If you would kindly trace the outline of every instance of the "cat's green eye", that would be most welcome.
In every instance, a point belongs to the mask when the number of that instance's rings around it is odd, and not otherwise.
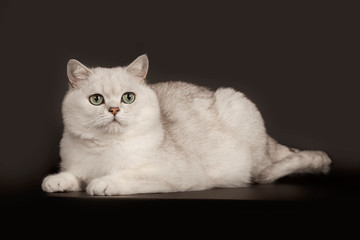
[[[126,104],[130,104],[134,102],[135,100],[135,94],[131,92],[127,92],[123,94],[122,97],[122,102],[124,102]]]
[[[97,105],[101,105],[104,101],[104,97],[102,95],[98,94],[94,94],[90,96],[89,99],[90,103],[97,106]]]

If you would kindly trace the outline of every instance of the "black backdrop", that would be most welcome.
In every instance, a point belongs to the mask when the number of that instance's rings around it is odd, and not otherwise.
[[[66,66],[68,59],[75,58],[87,65],[110,67],[128,64],[140,54],[147,53],[150,59],[149,82],[176,80],[188,81],[215,89],[221,86],[229,86],[241,91],[257,104],[264,117],[269,134],[284,144],[300,148],[325,150],[334,159],[334,171],[359,171],[360,151],[359,145],[360,128],[359,99],[359,15],[354,5],[342,3],[291,1],[252,1],[240,4],[233,1],[98,1],[4,1],[0,2],[1,118],[1,138],[0,183],[2,192],[18,192],[39,191],[42,178],[50,172],[55,171],[59,162],[58,145],[62,133],[61,102],[67,89]]]

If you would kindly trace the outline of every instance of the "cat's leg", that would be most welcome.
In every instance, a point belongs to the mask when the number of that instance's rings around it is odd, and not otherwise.
[[[147,170],[137,169],[132,170],[124,170],[120,172],[102,177],[94,179],[90,182],[85,191],[90,195],[125,195],[143,193],[173,192],[180,190],[168,181],[168,176],[164,176],[163,174],[155,174],[151,173]]]
[[[299,151],[289,155],[280,160],[275,162],[267,168],[261,171],[259,175],[255,177],[255,181],[259,183],[269,183],[287,175],[295,173],[325,173],[329,172],[331,160],[325,152],[319,151]]]
[[[76,191],[80,191],[82,183],[79,178],[76,177],[76,176],[69,172],[61,172],[57,174],[48,175],[50,176],[45,177],[42,183],[42,187],[43,191],[48,192],[59,192]]]

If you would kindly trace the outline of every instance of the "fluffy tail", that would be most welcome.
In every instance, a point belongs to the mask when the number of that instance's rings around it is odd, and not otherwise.
[[[268,140],[268,156],[271,161],[270,165],[261,171],[255,178],[255,182],[262,183],[267,183],[272,182],[284,176],[295,173],[328,173],[330,169],[331,160],[325,152],[319,151],[303,151],[285,146],[278,143],[273,138],[269,137]]]

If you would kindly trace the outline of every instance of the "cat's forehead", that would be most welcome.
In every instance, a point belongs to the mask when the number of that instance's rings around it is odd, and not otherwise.
[[[93,73],[89,80],[88,87],[91,91],[100,93],[104,94],[115,95],[121,94],[128,89],[132,87],[134,83],[131,79],[131,76],[124,69],[119,67],[120,68],[114,68],[110,69],[104,68],[98,68],[92,69]]]

